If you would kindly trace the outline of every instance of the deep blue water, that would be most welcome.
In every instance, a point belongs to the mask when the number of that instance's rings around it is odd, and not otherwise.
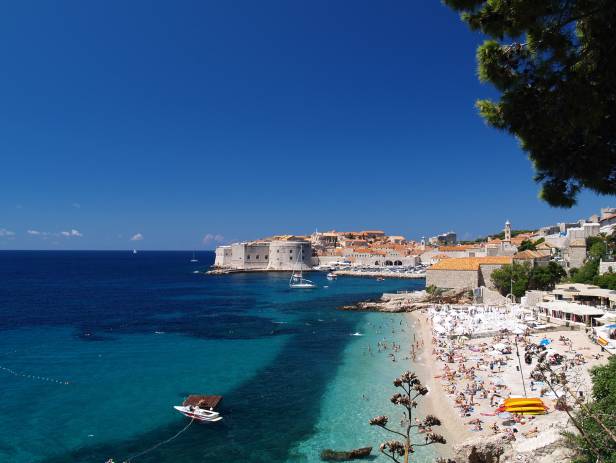
[[[310,291],[289,290],[287,273],[245,274],[210,276],[192,274],[195,269],[204,269],[213,262],[213,253],[198,253],[199,264],[189,264],[191,253],[177,252],[32,252],[0,252],[0,368],[0,417],[0,461],[23,462],[102,462],[111,457],[119,462],[172,436],[188,422],[170,407],[181,402],[186,393],[224,394],[221,410],[225,420],[218,424],[195,424],[177,439],[133,461],[146,462],[259,462],[318,461],[318,449],[296,450],[320,433],[332,433],[332,442],[349,442],[365,429],[364,423],[355,423],[345,404],[338,404],[349,416],[349,429],[328,429],[323,423],[337,380],[352,384],[349,395],[359,394],[360,381],[348,381],[356,362],[369,362],[348,354],[359,340],[349,334],[385,322],[397,325],[398,319],[335,310],[338,306],[389,291],[418,288],[424,282],[343,278],[329,283],[322,274],[310,274],[320,287]],[[382,381],[364,374],[364,381]],[[368,374],[373,362],[362,366]],[[382,378],[385,387],[391,378]]]

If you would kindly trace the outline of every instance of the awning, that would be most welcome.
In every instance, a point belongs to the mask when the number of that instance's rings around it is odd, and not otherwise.
[[[581,316],[601,316],[605,314],[605,311],[596,307],[583,305],[575,303],[564,301],[549,301],[539,303],[538,306],[549,310],[553,310],[576,315]]]

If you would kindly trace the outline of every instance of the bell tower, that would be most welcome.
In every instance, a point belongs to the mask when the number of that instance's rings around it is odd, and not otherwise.
[[[511,241],[511,224],[509,220],[508,219],[505,223],[504,234],[504,241],[508,243],[512,242]]]

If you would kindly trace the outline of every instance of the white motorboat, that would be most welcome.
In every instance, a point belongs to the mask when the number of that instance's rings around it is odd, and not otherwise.
[[[193,250],[192,259],[189,261],[192,263],[196,263],[200,261],[196,258],[195,253]]]
[[[223,420],[219,413],[211,410],[207,410],[196,406],[185,406],[174,406],[174,408],[185,416],[189,418],[204,422],[217,422]]]
[[[336,279],[337,277],[338,276],[334,273],[331,272],[326,275],[326,278],[331,281]]]

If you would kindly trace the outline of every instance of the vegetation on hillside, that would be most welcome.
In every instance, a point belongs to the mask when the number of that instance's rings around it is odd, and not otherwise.
[[[614,272],[609,272],[603,275],[599,275],[599,265],[601,260],[611,259],[616,249],[616,238],[613,234],[609,236],[601,235],[587,238],[586,242],[587,252],[587,257],[586,261],[580,268],[571,270],[569,281],[576,283],[580,283],[593,284],[603,288],[616,289],[616,261],[614,265]]]
[[[504,231],[491,235],[479,237],[474,240],[460,241],[460,244],[475,244],[487,242],[489,238],[495,238],[503,240],[504,238]],[[536,230],[512,230],[511,234],[512,238],[521,234],[531,233],[531,234],[536,232]]]
[[[532,250],[536,250],[538,245],[544,242],[545,241],[544,237],[539,239],[535,241],[528,240],[530,239],[523,240],[518,248],[518,251]]]
[[[576,463],[595,463],[599,461],[605,463],[616,463],[616,356],[611,356],[606,366],[594,367],[591,371],[591,377],[593,382],[592,393],[592,400],[580,408],[575,415],[575,422],[579,432],[566,434],[567,445],[578,452],[577,458],[572,461]]]

